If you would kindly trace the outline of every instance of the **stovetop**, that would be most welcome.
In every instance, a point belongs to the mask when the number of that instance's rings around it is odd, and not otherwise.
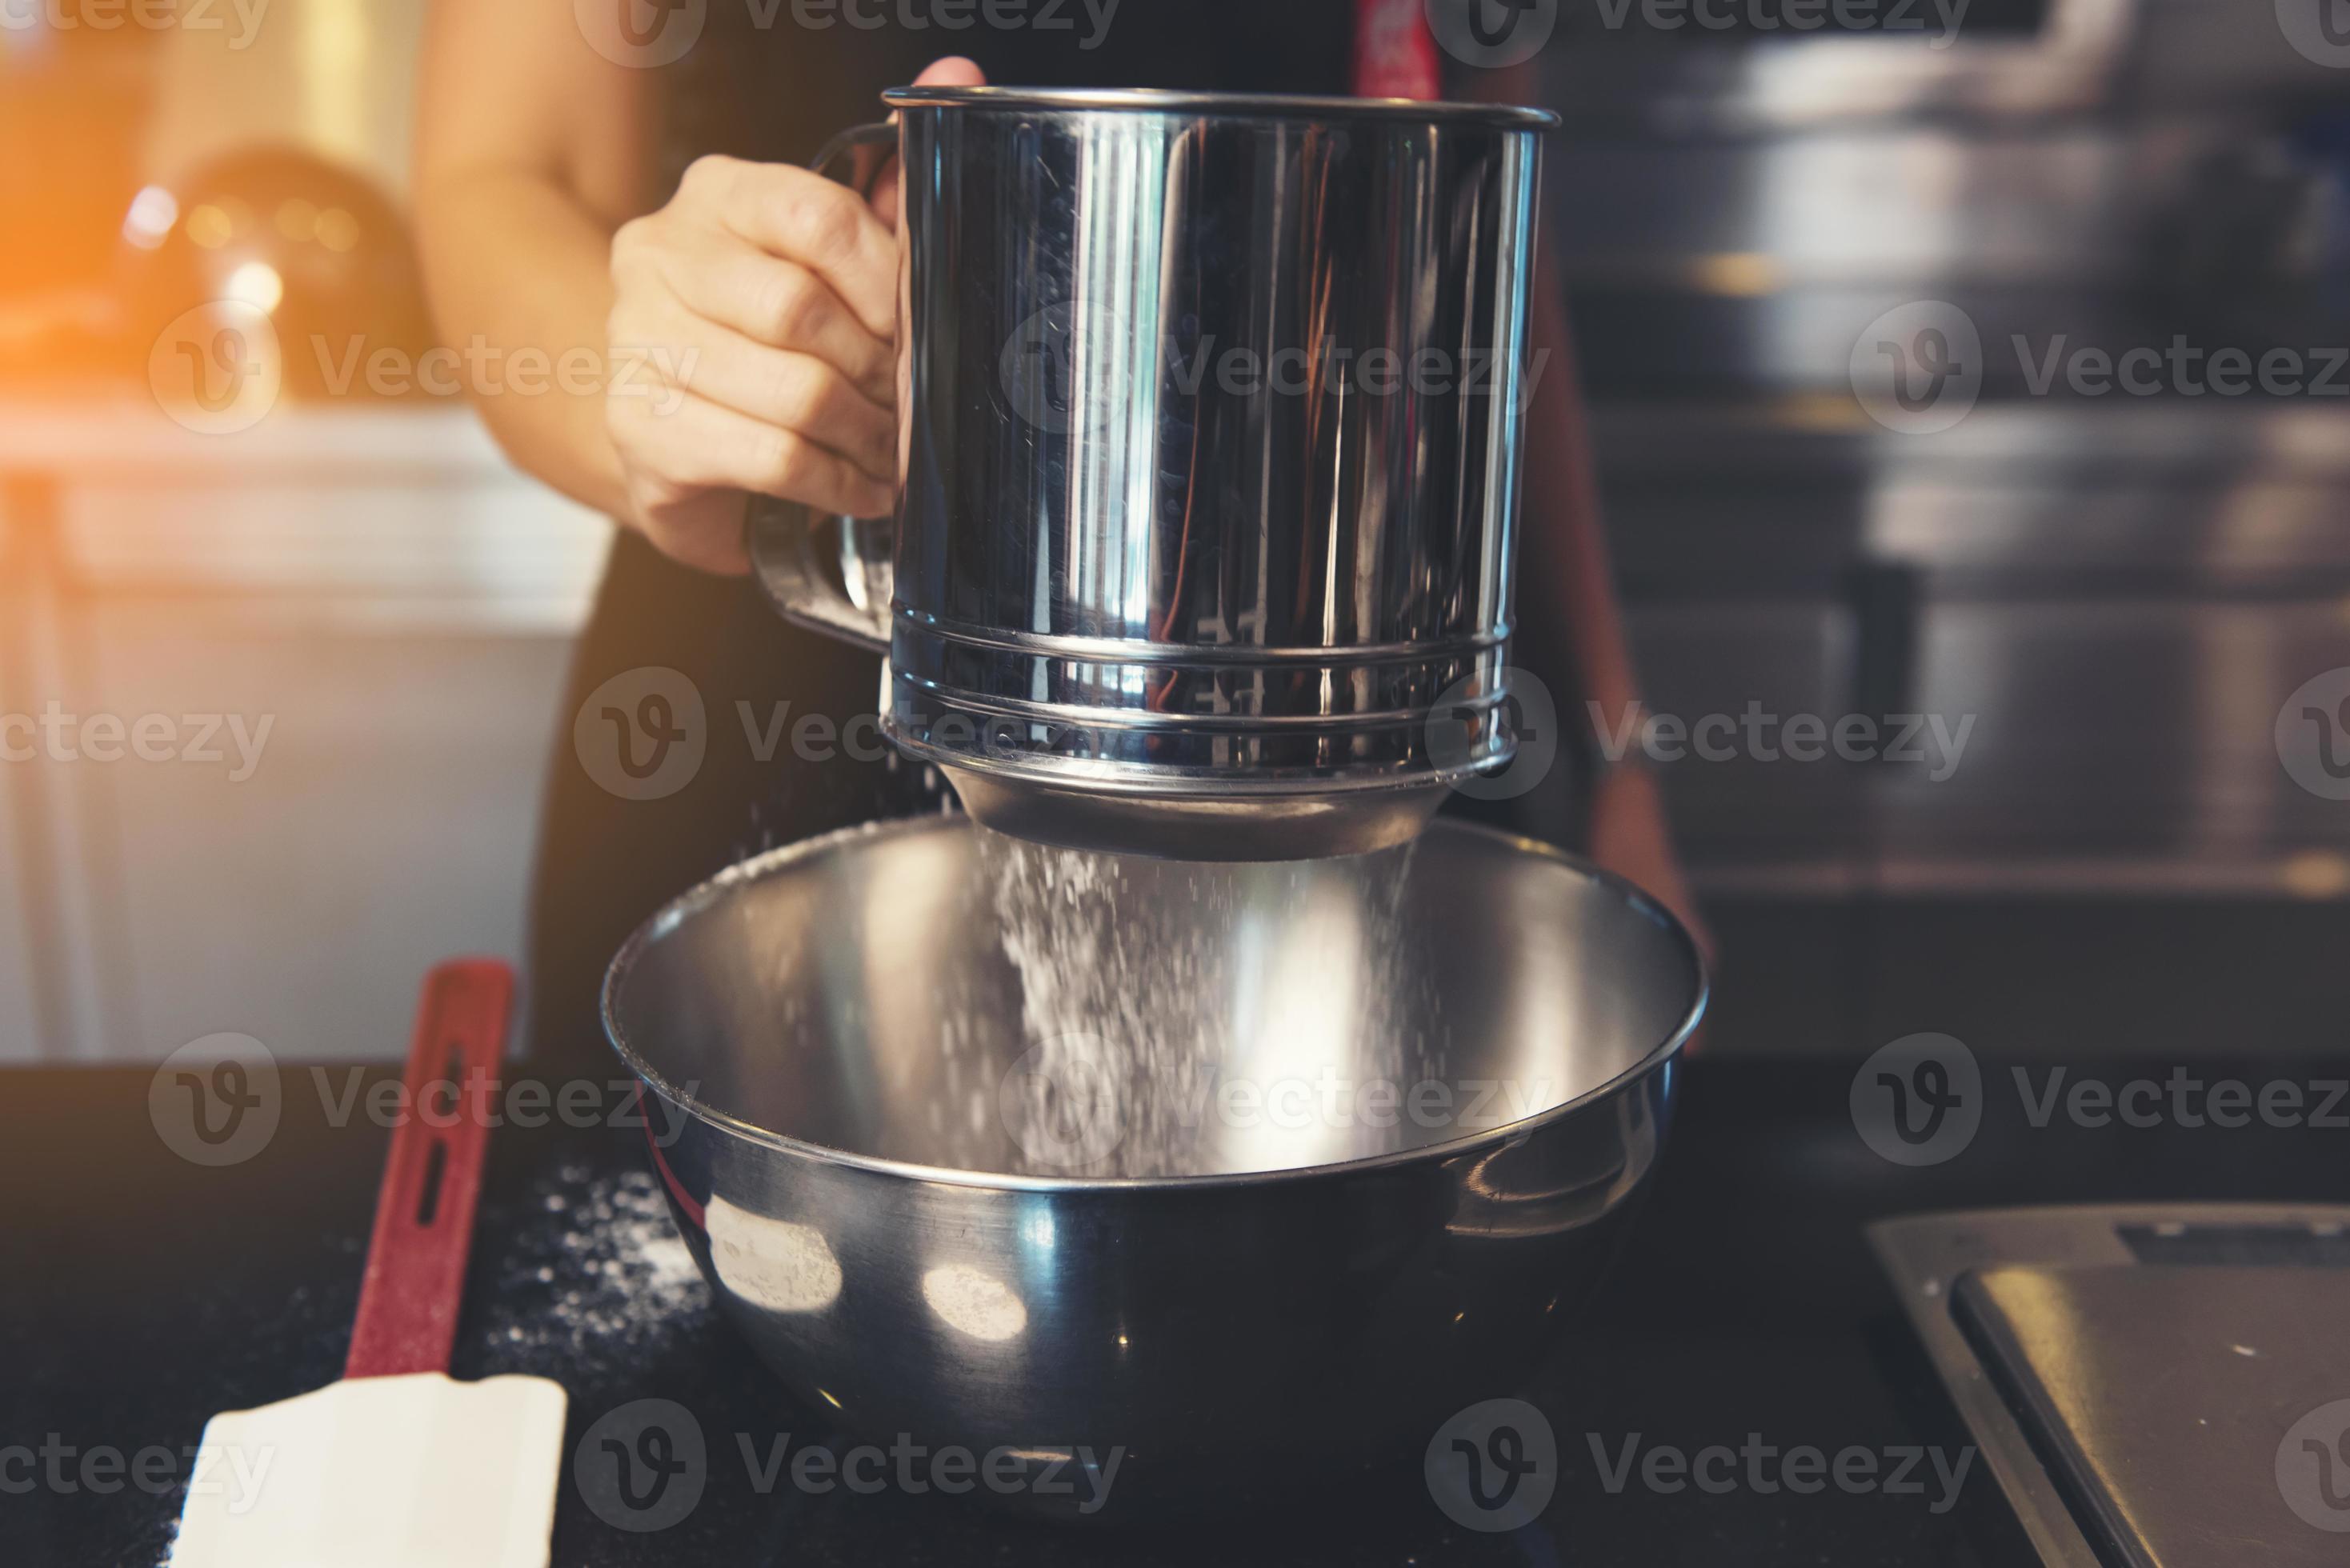
[[[2229,1568],[2250,1561],[2282,1568],[2340,1564],[2350,1511],[2350,1353],[2340,1330],[2350,1318],[2350,1209],[2325,1206],[2152,1204],[1951,1211],[1884,1221],[1869,1228],[1873,1243],[1956,1405],[2047,1568]]]
[[[2060,1114],[2037,1127],[2012,1093],[1992,1092],[1967,1147],[1936,1165],[1887,1161],[1856,1126],[1851,1063],[1697,1060],[1659,1181],[1602,1299],[1525,1391],[1551,1432],[1552,1495],[1534,1523],[1502,1534],[1465,1529],[1438,1509],[1415,1455],[1336,1494],[1304,1493],[1265,1517],[1203,1521],[1175,1536],[1055,1531],[885,1479],[877,1491],[800,1490],[775,1454],[855,1445],[824,1411],[797,1405],[744,1351],[681,1263],[643,1170],[641,1131],[508,1124],[495,1133],[454,1371],[461,1378],[524,1371],[558,1378],[573,1402],[553,1560],[565,1568],[699,1562],[789,1564],[1439,1564],[1575,1563],[1580,1568],[1686,1563],[1966,1565],[2031,1563],[2030,1544],[1920,1348],[1862,1233],[1870,1220],[1928,1210],[2061,1202],[2350,1199],[2340,1134],[2320,1127],[2083,1126]],[[255,1158],[214,1168],[188,1164],[156,1136],[144,1070],[0,1073],[0,1182],[18,1199],[0,1230],[0,1519],[15,1561],[35,1565],[154,1564],[164,1559],[204,1417],[318,1386],[339,1371],[385,1142],[351,1096],[396,1075],[387,1066],[364,1077],[289,1067],[279,1126]],[[580,1485],[576,1454],[597,1424],[644,1399],[682,1407],[705,1441],[699,1497],[666,1529],[632,1532],[601,1517]],[[2312,1081],[2322,1066],[2238,1063],[2199,1076]],[[2099,1077],[2166,1079],[2178,1063],[2100,1064]]]

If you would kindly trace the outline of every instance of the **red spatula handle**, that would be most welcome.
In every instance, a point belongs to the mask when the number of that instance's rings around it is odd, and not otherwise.
[[[495,961],[468,960],[443,963],[428,975],[404,1078],[405,1093],[379,1197],[373,1232],[345,1376],[354,1379],[448,1370],[515,983],[511,970]]]
[[[1357,96],[1429,100],[1441,97],[1441,72],[1435,40],[1426,19],[1425,0],[1358,0],[1353,88]]]

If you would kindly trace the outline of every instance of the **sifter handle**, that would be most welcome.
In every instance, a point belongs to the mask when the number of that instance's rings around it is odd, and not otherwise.
[[[746,521],[747,546],[763,587],[777,609],[790,620],[855,645],[883,652],[889,651],[890,606],[874,603],[870,585],[887,578],[879,569],[894,554],[894,519],[837,519],[838,576],[817,557],[817,522],[807,508],[777,498],[754,495]],[[897,149],[899,129],[893,123],[874,123],[842,131],[826,145],[810,166],[813,171],[837,178],[863,195],[869,194]],[[839,171],[835,166],[853,157],[850,168]]]

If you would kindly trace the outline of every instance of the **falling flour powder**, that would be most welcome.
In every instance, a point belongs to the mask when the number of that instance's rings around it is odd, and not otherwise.
[[[1152,1179],[1321,1163],[1372,1153],[1394,1141],[1357,1126],[1274,1127],[1218,1112],[1220,1091],[1242,1082],[1262,1096],[1274,1074],[1286,1083],[1397,1081],[1440,1058],[1441,1042],[1428,1037],[1434,1013],[1407,912],[1412,846],[1348,859],[1256,865],[1174,865],[1046,846],[979,831],[979,873],[1004,954],[1019,975],[1026,1054],[977,1116],[1000,1113],[1018,1148],[1018,1174]]]

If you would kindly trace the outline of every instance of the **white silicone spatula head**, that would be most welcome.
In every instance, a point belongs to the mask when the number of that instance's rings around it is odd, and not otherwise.
[[[506,1376],[467,1385],[431,1373],[346,1381],[258,1409],[218,1415],[206,1425],[172,1568],[543,1568],[547,1561],[566,1415],[566,1391],[544,1378]]]
[[[503,1376],[467,1386],[447,1376],[513,981],[504,965],[474,961],[442,965],[429,979],[406,1073],[408,1113],[394,1131],[344,1381],[265,1407],[215,1416],[204,1429],[171,1568],[545,1568],[558,1481],[567,1401],[562,1386],[540,1377]]]

